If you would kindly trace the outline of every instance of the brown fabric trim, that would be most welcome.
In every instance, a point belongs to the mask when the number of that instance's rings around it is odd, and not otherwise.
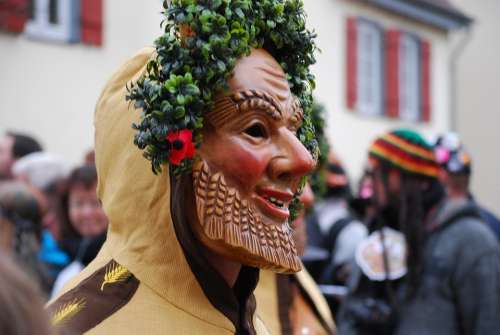
[[[108,264],[96,271],[91,276],[84,280],[77,286],[64,294],[47,307],[52,323],[60,334],[81,334],[93,328],[120,309],[130,300],[136,291],[139,285],[139,280],[130,272],[112,259]]]
[[[289,309],[293,301],[291,275],[276,274],[276,280],[278,299],[278,312],[281,328],[281,333],[284,335],[293,335],[293,328],[290,320]]]
[[[228,285],[223,278],[210,264],[205,258],[202,250],[189,225],[186,205],[189,198],[193,201],[192,208],[195,208],[191,177],[188,173],[176,178],[171,171],[170,175],[171,187],[171,214],[175,232],[191,270],[211,304],[231,321],[235,328],[235,333],[239,335],[255,335],[256,333],[253,323],[253,318],[256,308],[255,298],[252,294],[257,285],[259,274],[259,269],[243,266],[233,289]]]

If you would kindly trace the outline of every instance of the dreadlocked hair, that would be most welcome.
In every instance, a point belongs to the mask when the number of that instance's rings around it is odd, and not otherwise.
[[[378,227],[382,225],[388,225],[400,231],[404,234],[407,246],[406,262],[408,271],[406,276],[408,285],[405,296],[406,299],[411,299],[415,294],[419,285],[423,267],[423,246],[425,239],[424,221],[428,208],[426,204],[427,194],[433,183],[433,179],[428,177],[414,174],[399,170],[401,174],[401,180],[400,189],[397,196],[388,193],[389,201],[390,205],[398,208],[398,216],[393,219],[397,222],[391,222],[385,221],[379,222]],[[395,168],[384,161],[380,161],[383,181],[385,189],[388,190],[388,179],[389,171]]]
[[[424,221],[425,210],[424,209],[422,183],[422,179],[407,175],[403,175],[402,180],[400,194],[400,205],[399,220],[398,224],[401,231],[404,235],[407,243],[407,253],[406,258],[408,271],[407,276],[408,289],[406,297],[408,299],[414,296],[419,284],[423,266]]]

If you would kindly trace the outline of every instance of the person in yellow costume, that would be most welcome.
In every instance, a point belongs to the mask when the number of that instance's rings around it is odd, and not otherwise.
[[[95,155],[98,174],[98,194],[109,220],[107,239],[96,259],[48,305],[52,323],[61,334],[267,334],[268,329],[257,314],[253,292],[258,280],[259,268],[287,273],[298,272],[301,268],[289,223],[304,175],[313,169],[317,152],[310,116],[310,89],[314,85],[307,67],[314,62],[312,36],[304,27],[304,15],[301,1],[255,1],[172,1],[167,10],[166,34],[156,41],[156,48],[143,49],[118,70],[106,85],[97,105],[95,117]]]

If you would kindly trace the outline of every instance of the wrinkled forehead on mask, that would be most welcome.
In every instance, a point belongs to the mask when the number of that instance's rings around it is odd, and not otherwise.
[[[296,128],[300,127],[303,117],[303,111],[298,101],[291,92],[285,73],[277,61],[265,49],[252,49],[250,55],[242,58],[237,61],[234,69],[228,81],[229,90],[221,93],[216,97],[214,109],[207,116],[208,121],[215,127],[220,126],[228,117],[222,112],[227,110],[227,105],[246,101],[246,105],[240,106],[240,111],[243,112],[255,109],[264,109],[272,113],[275,120],[281,120],[292,124]]]

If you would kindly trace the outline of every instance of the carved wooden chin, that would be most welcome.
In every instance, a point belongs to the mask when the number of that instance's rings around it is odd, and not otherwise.
[[[301,270],[301,264],[293,241],[292,230],[288,223],[267,225],[263,223],[260,214],[247,200],[241,199],[238,191],[234,188],[228,187],[223,175],[219,172],[215,173],[211,172],[208,165],[204,160],[196,161],[193,171],[193,179],[198,219],[199,223],[195,224],[194,231],[197,236],[205,245],[221,255],[230,259],[246,265],[286,273],[297,272]]]

